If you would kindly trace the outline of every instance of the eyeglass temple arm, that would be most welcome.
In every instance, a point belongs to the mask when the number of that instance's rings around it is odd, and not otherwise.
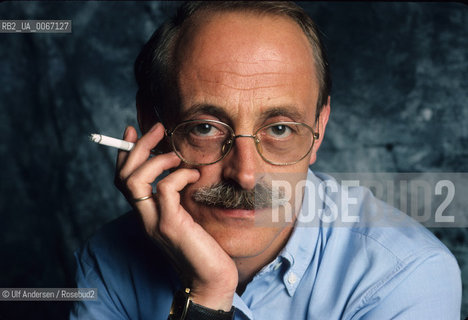
[[[164,123],[162,118],[157,110],[156,105],[152,105],[153,109],[154,112],[160,123],[163,124],[164,128],[166,128],[166,127]],[[169,132],[168,129],[165,129],[164,132],[166,136],[171,136],[172,134],[172,132]]]
[[[165,128],[165,125],[162,118],[157,110],[156,106],[154,105],[152,105],[153,109],[154,112],[159,121],[160,122],[162,123]]]
[[[320,136],[319,132],[313,132],[313,136],[314,140],[318,140],[320,137]],[[318,119],[316,119],[317,128],[319,131],[319,127],[320,123],[318,120]]]

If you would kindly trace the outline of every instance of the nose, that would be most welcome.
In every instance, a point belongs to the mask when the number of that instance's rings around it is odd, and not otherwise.
[[[234,140],[232,148],[227,156],[223,160],[223,177],[226,179],[231,179],[235,181],[243,188],[247,190],[252,190],[255,186],[256,182],[259,177],[261,160],[260,156],[257,152],[253,136],[247,135],[237,135]]]

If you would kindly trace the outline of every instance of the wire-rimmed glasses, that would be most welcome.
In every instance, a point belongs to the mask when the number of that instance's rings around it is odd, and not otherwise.
[[[281,166],[294,164],[300,161],[306,157],[312,149],[315,140],[319,138],[319,133],[315,132],[310,126],[304,123],[287,121],[271,123],[263,126],[256,130],[253,135],[236,135],[231,127],[227,124],[217,120],[201,119],[199,120],[188,120],[180,123],[171,131],[166,131],[166,135],[170,138],[172,147],[175,152],[182,161],[192,165],[206,165],[213,164],[223,159],[230,151],[236,139],[244,137],[254,139],[256,148],[260,156],[268,163]]]

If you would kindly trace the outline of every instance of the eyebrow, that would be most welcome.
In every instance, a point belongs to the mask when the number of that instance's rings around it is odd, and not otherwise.
[[[229,119],[229,116],[225,110],[217,106],[208,104],[196,104],[192,106],[187,110],[182,113],[182,119],[185,120],[190,118],[198,114],[207,114],[212,115],[220,119],[224,119],[225,120]]]
[[[270,118],[280,116],[284,116],[290,118],[294,121],[298,121],[302,119],[304,119],[305,115],[303,113],[299,112],[295,106],[291,105],[292,106],[279,106],[271,108],[262,113],[260,117],[261,120],[264,121]]]
[[[228,121],[231,118],[227,112],[221,107],[209,104],[195,104],[187,110],[182,113],[182,119],[188,119],[198,114],[208,114],[216,117],[224,121]],[[305,115],[297,110],[297,106],[291,105],[289,106],[278,106],[270,108],[261,114],[259,118],[260,122],[266,121],[268,119],[273,117],[282,116],[289,117],[294,121],[298,121],[304,119]]]

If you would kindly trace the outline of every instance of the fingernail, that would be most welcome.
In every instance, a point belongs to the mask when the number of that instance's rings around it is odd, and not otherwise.
[[[125,139],[127,136],[129,128],[129,126],[126,126],[123,137]]]

